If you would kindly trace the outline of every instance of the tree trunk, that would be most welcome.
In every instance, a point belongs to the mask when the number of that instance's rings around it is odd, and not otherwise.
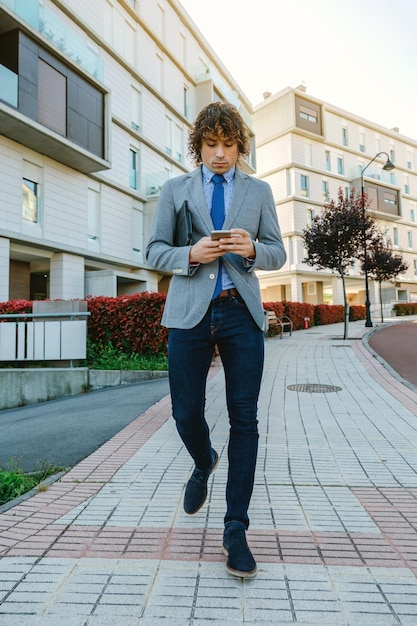
[[[383,282],[379,281],[379,295],[380,303],[381,319],[382,324],[384,321],[383,312],[382,293],[382,283]]]
[[[343,271],[340,274],[342,281],[343,294],[344,302],[344,340],[348,339],[348,307],[346,291],[345,283],[345,279]]]

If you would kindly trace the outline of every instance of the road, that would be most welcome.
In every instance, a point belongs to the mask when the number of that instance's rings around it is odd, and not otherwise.
[[[168,378],[161,378],[134,384],[108,388],[89,393],[7,410],[0,411],[0,466],[7,467],[12,458],[17,459],[18,465],[26,471],[31,471],[37,467],[40,461],[66,467],[72,467],[97,449],[128,424],[169,393]]]

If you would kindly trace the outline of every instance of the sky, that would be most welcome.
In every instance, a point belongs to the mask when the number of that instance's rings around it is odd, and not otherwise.
[[[304,82],[308,94],[387,128],[398,127],[401,134],[417,141],[417,0],[179,0],[204,37],[252,104],[260,104],[264,92],[276,93],[289,86],[294,88]]]

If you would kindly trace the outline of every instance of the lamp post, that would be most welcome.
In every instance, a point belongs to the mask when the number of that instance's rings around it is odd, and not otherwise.
[[[365,327],[373,327],[370,311],[369,286],[368,279],[367,254],[366,232],[365,221],[365,210],[366,212],[364,193],[364,172],[379,156],[384,155],[386,156],[386,163],[384,164],[382,169],[386,171],[392,171],[395,167],[386,152],[378,152],[375,156],[361,171],[361,190],[362,208],[364,224],[363,230],[364,240],[363,244],[364,252],[364,263],[365,285],[365,295],[366,317]]]

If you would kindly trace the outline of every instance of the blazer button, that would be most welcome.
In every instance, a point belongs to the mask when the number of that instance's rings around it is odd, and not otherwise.
[[[213,280],[215,278],[215,274],[211,273],[209,276],[209,278]]]

